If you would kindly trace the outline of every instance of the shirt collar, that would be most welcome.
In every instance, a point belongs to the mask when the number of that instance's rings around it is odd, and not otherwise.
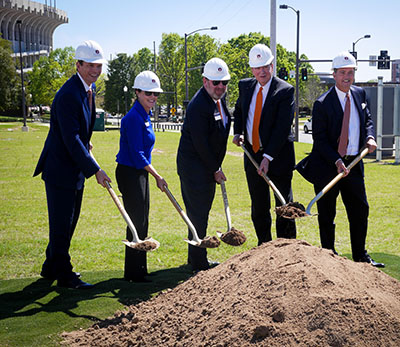
[[[272,76],[269,81],[263,86],[257,81],[256,88],[255,90],[258,94],[258,90],[262,87],[263,89],[263,94],[266,93],[268,93],[272,80]]]
[[[336,84],[335,87],[335,89],[340,100],[345,100],[346,94],[348,94],[344,92],[337,88]],[[349,90],[348,93],[350,97],[351,100],[351,90]]]
[[[90,89],[92,88],[88,85],[87,84],[79,73],[78,71],[77,74],[78,76],[82,82],[86,92],[88,92],[89,88]]]

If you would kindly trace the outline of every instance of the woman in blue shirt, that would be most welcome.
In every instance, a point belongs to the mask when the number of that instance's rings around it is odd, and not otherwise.
[[[124,206],[137,230],[139,238],[143,240],[148,236],[149,197],[149,187],[148,176],[149,172],[156,180],[157,186],[162,192],[167,184],[165,180],[159,175],[151,163],[151,154],[155,141],[155,136],[150,119],[151,109],[156,103],[158,95],[162,92],[159,79],[156,74],[150,71],[145,71],[136,76],[133,87],[137,98],[131,109],[122,119],[120,133],[120,148],[116,158],[117,163],[116,176],[118,187],[122,195]],[[144,276],[148,275],[147,269],[146,252],[126,247],[125,252],[124,278],[129,281],[140,282],[151,282]],[[132,242],[132,235],[127,227],[127,239]]]

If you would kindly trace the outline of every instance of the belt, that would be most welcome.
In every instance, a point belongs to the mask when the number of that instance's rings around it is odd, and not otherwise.
[[[343,156],[343,159],[347,161],[351,161],[355,159],[357,156],[358,155],[347,155]]]

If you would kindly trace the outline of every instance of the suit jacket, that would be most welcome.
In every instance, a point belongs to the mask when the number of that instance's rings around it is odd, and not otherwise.
[[[313,146],[311,154],[299,163],[296,168],[304,177],[312,183],[323,185],[327,184],[337,173],[335,162],[341,158],[338,152],[338,147],[344,113],[334,86],[315,101],[312,112],[313,128]],[[350,91],[359,115],[360,123],[360,133],[359,150],[365,145],[369,136],[374,137],[374,129],[372,120],[365,91],[361,88],[356,86],[351,86]],[[361,160],[358,164],[363,174],[363,164]]]
[[[284,174],[293,171],[295,165],[294,144],[293,146],[294,137],[291,130],[294,116],[294,87],[279,78],[272,77],[271,84],[265,101],[262,110],[259,128],[259,132],[262,145],[262,152],[273,158],[269,167],[269,172],[277,175]],[[247,140],[246,126],[250,104],[257,82],[254,77],[249,79],[244,79],[239,82],[239,97],[236,103],[234,113],[234,134],[244,134]]]
[[[197,92],[188,105],[186,116],[181,132],[181,136],[177,156],[177,163],[178,173],[180,176],[198,183],[205,183],[214,182],[214,174],[221,166],[225,155],[231,122],[231,117],[226,106],[225,97],[220,100],[223,108],[228,119],[225,128],[220,117],[216,104],[203,86]]]
[[[98,171],[99,167],[89,153],[89,144],[93,129],[96,114],[95,110],[94,95],[92,102],[92,113],[90,113],[87,93],[78,75],[74,75],[63,85],[57,93],[53,101],[51,109],[50,129],[33,176],[42,173],[43,180],[54,185],[72,189],[81,189],[84,184],[85,177],[88,178]]]

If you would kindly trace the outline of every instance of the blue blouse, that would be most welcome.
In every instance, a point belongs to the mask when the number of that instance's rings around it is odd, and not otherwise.
[[[120,147],[119,152],[116,157],[116,161],[120,164],[132,167],[139,169],[143,169],[147,165],[151,164],[151,154],[155,141],[155,136],[150,119],[151,112],[147,114],[142,105],[136,100],[134,104],[128,113],[121,119],[120,140]]]

